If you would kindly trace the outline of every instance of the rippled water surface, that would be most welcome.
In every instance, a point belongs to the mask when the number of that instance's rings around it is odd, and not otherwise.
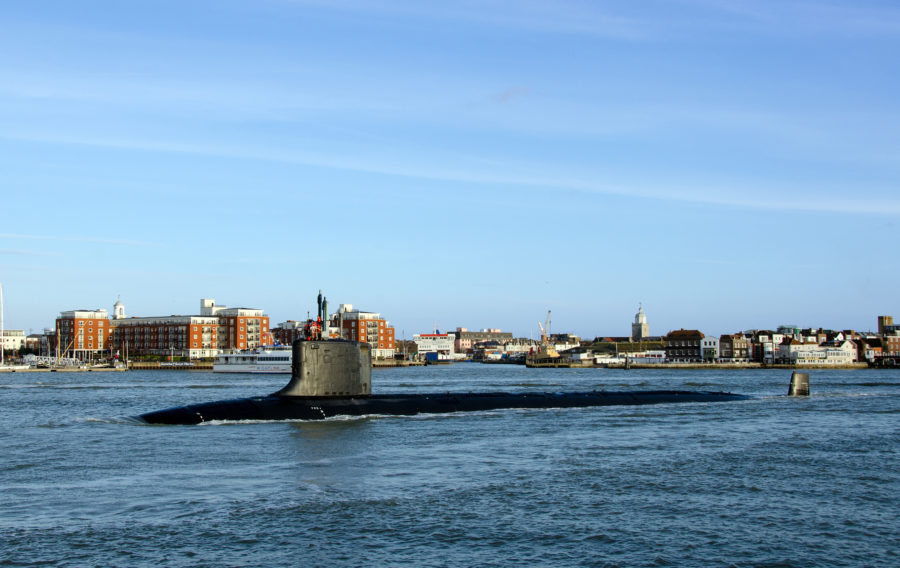
[[[755,395],[749,401],[583,409],[509,410],[468,414],[340,419],[317,422],[224,423],[195,426],[144,426],[128,417],[176,405],[271,393],[288,381],[286,376],[229,375],[184,371],[132,371],[125,373],[0,373],[0,565],[107,566],[345,566],[403,564],[418,566],[900,566],[898,451],[900,444],[900,371],[811,371],[812,398],[785,398],[790,371],[687,371],[526,369],[518,366],[458,365],[373,371],[377,392],[632,390],[647,389],[723,390]]]

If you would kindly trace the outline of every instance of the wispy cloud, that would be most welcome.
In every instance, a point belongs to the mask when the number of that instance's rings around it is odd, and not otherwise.
[[[318,6],[329,9],[361,13],[373,13],[442,21],[450,21],[534,32],[581,35],[631,41],[658,41],[699,32],[726,32],[739,30],[767,35],[815,34],[844,36],[861,34],[900,35],[900,9],[894,6],[867,2],[836,2],[805,0],[664,0],[637,2],[580,2],[576,0],[534,0],[527,2],[504,0],[459,1],[448,3],[424,3],[411,0],[291,0],[293,4]]]
[[[839,2],[796,0],[773,0],[769,1],[747,0],[676,0],[678,4],[692,6],[713,15],[717,14],[725,17],[706,22],[725,28],[737,26],[767,35],[775,34],[795,36],[801,34],[846,36],[861,35],[900,35],[900,10],[895,5],[874,3],[863,0],[855,2]]]
[[[526,97],[532,92],[528,87],[511,87],[493,95],[492,100],[497,103],[502,104],[507,103],[515,99]]]
[[[0,238],[11,239],[36,240],[45,240],[71,242],[83,242],[131,246],[154,246],[154,244],[145,242],[138,241],[87,236],[71,236],[49,235],[22,234],[0,233]]]
[[[861,199],[830,195],[820,198],[796,191],[796,187],[778,187],[776,183],[769,183],[764,187],[754,186],[751,181],[732,186],[727,183],[693,185],[688,189],[675,183],[665,184],[642,182],[614,183],[599,183],[591,180],[594,175],[558,175],[555,166],[536,164],[496,164],[488,170],[475,166],[484,161],[472,158],[466,165],[440,163],[429,164],[382,160],[378,158],[310,152],[305,150],[271,149],[198,143],[194,144],[107,138],[72,138],[49,136],[21,137],[32,141],[133,150],[258,160],[421,179],[539,189],[563,190],[674,202],[694,203],[735,208],[877,216],[900,215],[900,202],[897,198],[869,197]],[[60,237],[29,235],[0,235],[0,237],[69,240],[78,239],[115,244],[144,245],[149,243],[82,237]]]
[[[45,257],[58,256],[62,256],[61,254],[41,251],[26,250],[18,249],[0,249],[0,255],[23,256],[36,256]]]
[[[619,14],[598,3],[567,0],[533,0],[526,2],[511,0],[465,0],[453,2],[418,2],[414,0],[292,0],[294,4],[313,5],[345,11],[407,16],[430,20],[451,21],[536,32],[576,34],[631,40],[642,40],[654,36],[658,28],[655,24],[641,18]]]

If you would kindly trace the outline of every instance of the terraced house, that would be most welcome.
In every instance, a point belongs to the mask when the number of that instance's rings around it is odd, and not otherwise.
[[[687,330],[683,329],[674,331],[670,331],[664,338],[666,357],[666,362],[677,363],[681,363],[702,362],[702,341],[705,335],[698,330]]]

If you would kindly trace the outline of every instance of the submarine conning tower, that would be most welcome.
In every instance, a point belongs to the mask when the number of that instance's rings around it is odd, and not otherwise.
[[[366,396],[371,394],[371,348],[369,344],[342,340],[308,340],[298,339],[292,343],[292,376],[287,386],[274,394],[280,397],[343,397]]]

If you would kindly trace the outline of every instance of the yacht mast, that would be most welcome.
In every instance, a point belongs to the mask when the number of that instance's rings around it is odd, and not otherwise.
[[[2,283],[0,283],[0,366],[4,366],[4,355],[5,345],[3,317],[3,304],[2,287]]]

